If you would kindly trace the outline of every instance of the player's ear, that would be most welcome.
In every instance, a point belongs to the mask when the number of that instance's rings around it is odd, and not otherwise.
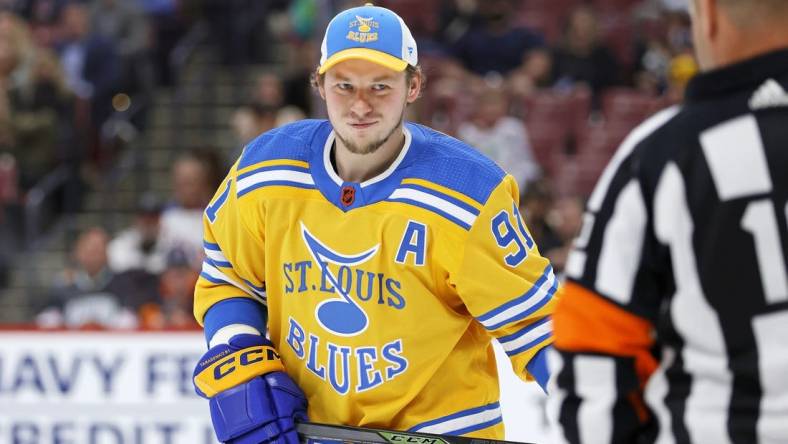
[[[419,96],[421,90],[422,80],[422,76],[420,72],[416,72],[410,76],[408,88],[407,99],[407,103],[413,103]]]
[[[325,85],[325,74],[319,74],[319,68],[314,71],[312,78],[312,83],[313,87],[317,90],[322,99],[325,100],[326,97],[324,83]]]

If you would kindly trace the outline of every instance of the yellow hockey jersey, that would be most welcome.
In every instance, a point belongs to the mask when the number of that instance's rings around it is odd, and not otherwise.
[[[472,148],[448,136],[416,124],[405,123],[405,145],[395,162],[381,175],[362,183],[342,182],[330,164],[334,135],[328,121],[306,120],[265,133],[247,146],[206,210],[204,220],[206,258],[195,294],[195,316],[200,322],[211,305],[229,298],[247,297],[267,306],[269,334],[289,373],[308,398],[311,421],[503,439],[496,366],[490,338],[500,341],[521,378],[531,380],[525,365],[542,348],[552,342],[550,314],[554,306],[557,283],[550,264],[539,253],[518,212],[518,189],[514,179]]]

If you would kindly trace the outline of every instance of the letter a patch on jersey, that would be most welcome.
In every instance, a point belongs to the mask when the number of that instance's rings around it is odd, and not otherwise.
[[[405,264],[408,257],[409,253],[413,254],[414,265],[422,267],[425,263],[427,230],[425,225],[414,221],[410,220],[404,232],[395,260],[396,263]]]

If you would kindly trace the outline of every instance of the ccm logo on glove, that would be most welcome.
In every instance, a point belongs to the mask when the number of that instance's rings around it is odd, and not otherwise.
[[[281,358],[274,349],[270,347],[259,347],[259,348],[238,352],[239,357],[238,361],[241,366],[247,366],[264,360],[271,361],[277,361]],[[235,371],[236,367],[232,365],[236,360],[236,356],[234,355],[214,366],[214,378],[218,380],[226,376]]]
[[[255,377],[276,371],[284,371],[284,367],[276,350],[270,346],[255,346],[236,351],[229,349],[201,362],[197,367],[202,367],[194,378],[194,382],[198,389],[207,397],[212,398],[215,394],[250,380]]]

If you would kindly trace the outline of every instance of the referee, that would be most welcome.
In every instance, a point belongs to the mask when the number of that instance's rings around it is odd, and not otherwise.
[[[788,151],[788,0],[690,0],[695,49],[703,72],[689,83],[683,105],[662,111],[644,122],[626,139],[605,170],[588,203],[583,227],[566,265],[567,285],[554,317],[555,353],[550,357],[554,376],[549,403],[558,443],[788,443]]]

